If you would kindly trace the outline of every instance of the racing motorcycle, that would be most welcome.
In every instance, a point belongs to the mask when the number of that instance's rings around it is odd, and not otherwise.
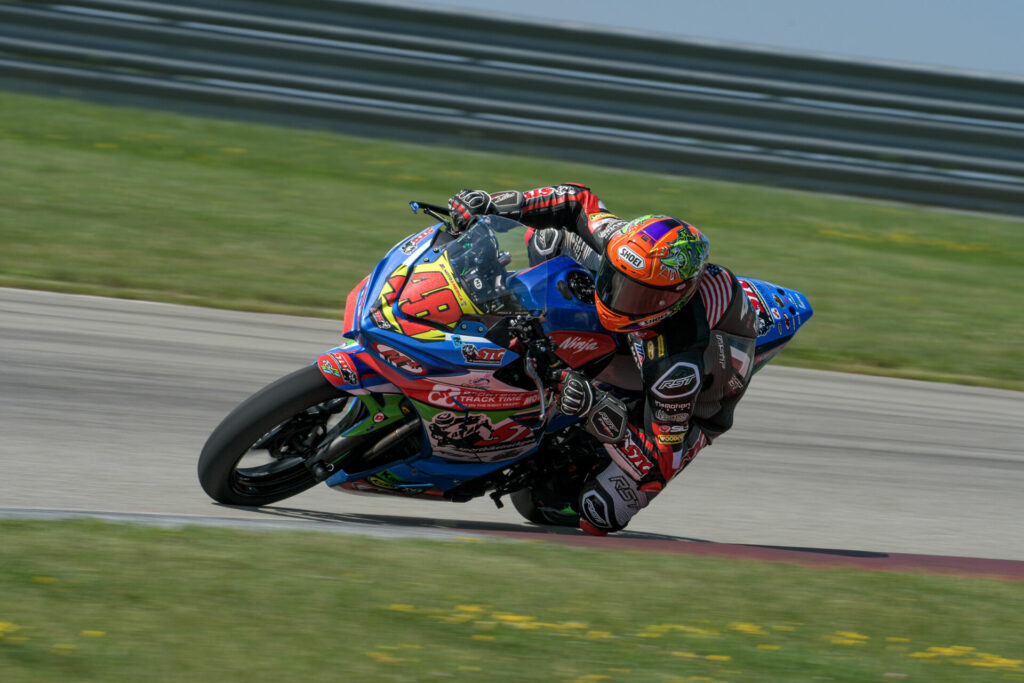
[[[578,418],[562,415],[552,406],[552,378],[568,367],[583,373],[633,407],[642,400],[639,366],[646,349],[625,337],[605,331],[596,314],[592,273],[565,255],[530,264],[526,244],[531,228],[504,217],[486,216],[463,233],[454,234],[443,206],[412,202],[413,213],[421,209],[439,222],[397,243],[346,299],[343,332],[346,344],[328,350],[308,365],[268,385],[235,408],[211,434],[199,457],[198,472],[202,488],[218,503],[261,507],[292,496],[322,482],[338,490],[464,502],[488,493],[499,507],[507,494],[520,514],[535,523],[576,525],[571,505],[578,490],[610,461],[602,446],[582,429]],[[739,279],[759,322],[759,334],[753,356],[731,358],[741,375],[757,372],[787,344],[813,311],[802,293],[751,278]]]

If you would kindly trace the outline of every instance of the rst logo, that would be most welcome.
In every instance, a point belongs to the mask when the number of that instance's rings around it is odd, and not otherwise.
[[[420,364],[405,354],[387,345],[379,343],[374,343],[373,347],[384,359],[388,363],[410,374],[419,375],[424,374],[425,370]]]
[[[644,268],[646,265],[646,260],[627,246],[624,245],[619,248],[617,254],[619,258],[635,268],[639,270]]]
[[[657,397],[671,401],[689,396],[696,392],[700,384],[700,371],[693,363],[679,362],[674,365],[655,381],[652,391]]]

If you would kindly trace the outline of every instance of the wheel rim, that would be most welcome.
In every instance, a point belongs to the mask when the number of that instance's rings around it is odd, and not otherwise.
[[[319,403],[277,425],[259,438],[235,463],[230,474],[230,488],[234,493],[249,498],[282,497],[290,492],[307,489],[316,480],[305,464],[324,443],[328,443],[366,417],[368,412],[360,400],[349,397],[340,397]]]

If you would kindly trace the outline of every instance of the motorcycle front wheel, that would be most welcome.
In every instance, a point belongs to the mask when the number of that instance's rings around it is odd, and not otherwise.
[[[214,430],[202,450],[198,464],[198,476],[203,489],[215,501],[229,505],[262,506],[288,498],[314,486],[317,480],[306,464],[324,442],[365,418],[368,411],[362,402],[342,393],[326,381],[315,365],[309,365],[274,382],[239,404]]]

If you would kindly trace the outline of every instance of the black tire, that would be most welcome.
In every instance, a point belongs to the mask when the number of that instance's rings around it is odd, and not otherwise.
[[[528,521],[537,525],[554,526],[577,527],[579,522],[579,514],[567,514],[547,508],[543,508],[533,488],[523,488],[511,494],[510,499],[515,509]]]
[[[199,481],[207,494],[217,502],[234,505],[261,506],[284,499],[311,488],[318,482],[304,463],[317,446],[325,428],[316,421],[327,422],[324,416],[333,409],[342,410],[349,397],[326,381],[315,365],[310,365],[286,376],[265,387],[239,405],[221,422],[208,439],[201,453],[198,464]],[[241,466],[243,458],[256,456],[262,450],[271,461],[255,467]],[[273,430],[277,430],[271,445],[254,450]]]
[[[530,488],[524,488],[514,492],[510,495],[510,499],[514,507],[526,520],[535,524],[547,524],[547,520],[543,516],[535,502]]]

